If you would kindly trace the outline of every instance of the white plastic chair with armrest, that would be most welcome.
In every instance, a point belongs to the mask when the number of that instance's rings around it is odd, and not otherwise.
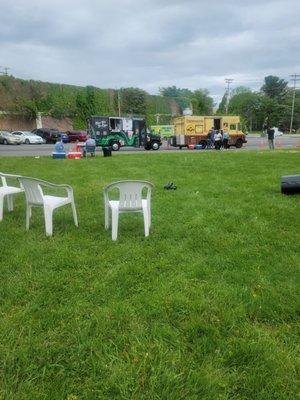
[[[8,211],[13,211],[13,196],[16,194],[24,192],[24,190],[21,185],[19,187],[15,186],[8,185],[7,180],[12,178],[17,180],[18,177],[19,179],[19,175],[16,175],[0,173],[0,180],[1,184],[0,189],[0,221],[2,221],[3,217],[4,202],[5,196],[7,199],[7,205]]]
[[[46,236],[52,236],[53,230],[53,211],[57,208],[70,204],[71,204],[75,226],[78,226],[78,222],[72,187],[64,184],[55,184],[33,178],[25,177],[18,177],[19,180],[25,190],[26,202],[26,228],[28,231],[31,215],[31,211],[32,207],[42,207],[44,212]],[[44,187],[55,189],[65,189],[67,193],[67,197],[48,195],[44,195],[42,188]]]
[[[118,230],[118,221],[120,213],[141,212],[144,218],[144,226],[145,236],[149,236],[149,231],[151,224],[151,191],[153,186],[150,182],[144,181],[120,181],[108,185],[104,189],[105,217],[105,229],[110,228],[110,212],[111,210],[112,228],[112,240],[117,240]],[[114,189],[118,189],[119,193],[119,200],[109,200],[109,192]],[[145,187],[147,191],[146,198],[142,198],[143,190]]]

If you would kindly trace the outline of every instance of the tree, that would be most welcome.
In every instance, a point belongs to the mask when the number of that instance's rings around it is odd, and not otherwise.
[[[264,84],[261,88],[261,91],[267,96],[271,98],[274,98],[278,100],[282,100],[286,94],[287,92],[287,88],[288,82],[283,79],[278,78],[280,77],[270,75],[264,78]]]
[[[231,97],[238,94],[247,93],[251,93],[251,89],[247,87],[243,86],[239,86],[235,88],[231,91]]]
[[[227,91],[226,91],[223,96],[218,108],[217,113],[221,115],[226,113],[227,96]]]
[[[191,100],[192,105],[193,109],[193,114],[198,115],[211,115],[213,112],[213,98],[209,96],[209,91],[206,89],[198,89],[193,92]]]
[[[121,88],[120,91],[121,110],[122,114],[140,115],[144,115],[146,112],[146,93],[144,90],[137,88]]]
[[[178,88],[175,86],[169,86],[171,87],[159,88],[159,90],[160,94],[165,97],[171,97],[176,98],[182,97],[182,98],[186,97],[190,98],[192,95],[192,91],[186,88]]]
[[[227,97],[228,94],[227,91],[226,91],[223,96],[218,108],[217,113],[221,115],[226,113]],[[236,95],[244,93],[248,93],[251,92],[251,89],[247,87],[243,86],[238,86],[231,91],[231,94],[230,98],[234,97]]]
[[[169,86],[171,87],[160,88],[159,90],[160,94],[164,97],[169,97],[175,99],[179,104],[182,110],[186,108],[191,106],[191,100],[193,95],[192,91],[186,88],[178,88],[175,86]]]
[[[261,102],[262,96],[259,94],[249,91],[243,91],[239,93],[234,95],[230,100],[228,110],[230,114],[236,114],[241,116],[243,129],[252,131],[253,127],[256,129],[261,129],[260,122],[258,122],[258,114],[261,106]]]

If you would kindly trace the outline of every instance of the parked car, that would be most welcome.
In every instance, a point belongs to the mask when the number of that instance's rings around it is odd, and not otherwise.
[[[27,131],[15,131],[11,133],[16,136],[21,138],[23,144],[42,144],[47,142],[41,137],[31,132]]]
[[[40,128],[32,130],[32,134],[33,133],[45,139],[46,143],[56,143],[60,138],[60,132],[56,129],[43,128]]]
[[[78,140],[80,142],[85,142],[87,139],[87,132],[85,131],[67,131],[66,133],[68,136],[70,142],[76,142]]]
[[[274,127],[271,129],[274,129],[274,135],[275,137],[280,136],[284,135],[283,134],[283,133],[278,127]]]
[[[20,137],[16,136],[11,133],[7,131],[0,131],[0,143],[3,144],[15,144],[19,145],[22,143],[22,139]]]

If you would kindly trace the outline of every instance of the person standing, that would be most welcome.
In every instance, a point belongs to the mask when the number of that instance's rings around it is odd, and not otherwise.
[[[270,150],[274,150],[275,146],[274,145],[274,140],[275,130],[272,128],[268,127],[267,131],[268,139],[269,148]]]
[[[224,149],[228,149],[230,147],[228,146],[229,140],[229,133],[225,130],[223,133],[223,145]]]
[[[210,129],[207,135],[207,148],[211,149],[213,146],[213,138],[214,134],[213,129]]]
[[[220,150],[221,149],[222,141],[222,136],[221,132],[217,130],[214,137],[215,148],[216,150]]]

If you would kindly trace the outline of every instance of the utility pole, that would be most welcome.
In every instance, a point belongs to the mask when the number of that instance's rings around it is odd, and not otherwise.
[[[0,74],[7,76],[8,74],[8,70],[11,68],[4,66],[0,66],[0,68],[4,70],[5,71],[0,71]]]
[[[235,79],[227,78],[225,80],[226,84],[227,82],[227,86],[226,93],[227,93],[226,100],[226,114],[228,114],[229,97],[230,93],[230,85],[233,81]]]
[[[291,76],[291,79],[294,83],[293,90],[292,107],[291,117],[290,128],[290,135],[292,132],[293,122],[294,114],[295,98],[296,88],[296,84],[300,79],[300,75],[298,74],[289,75]]]
[[[118,115],[120,118],[121,114],[121,107],[120,96],[120,92],[118,89]]]

